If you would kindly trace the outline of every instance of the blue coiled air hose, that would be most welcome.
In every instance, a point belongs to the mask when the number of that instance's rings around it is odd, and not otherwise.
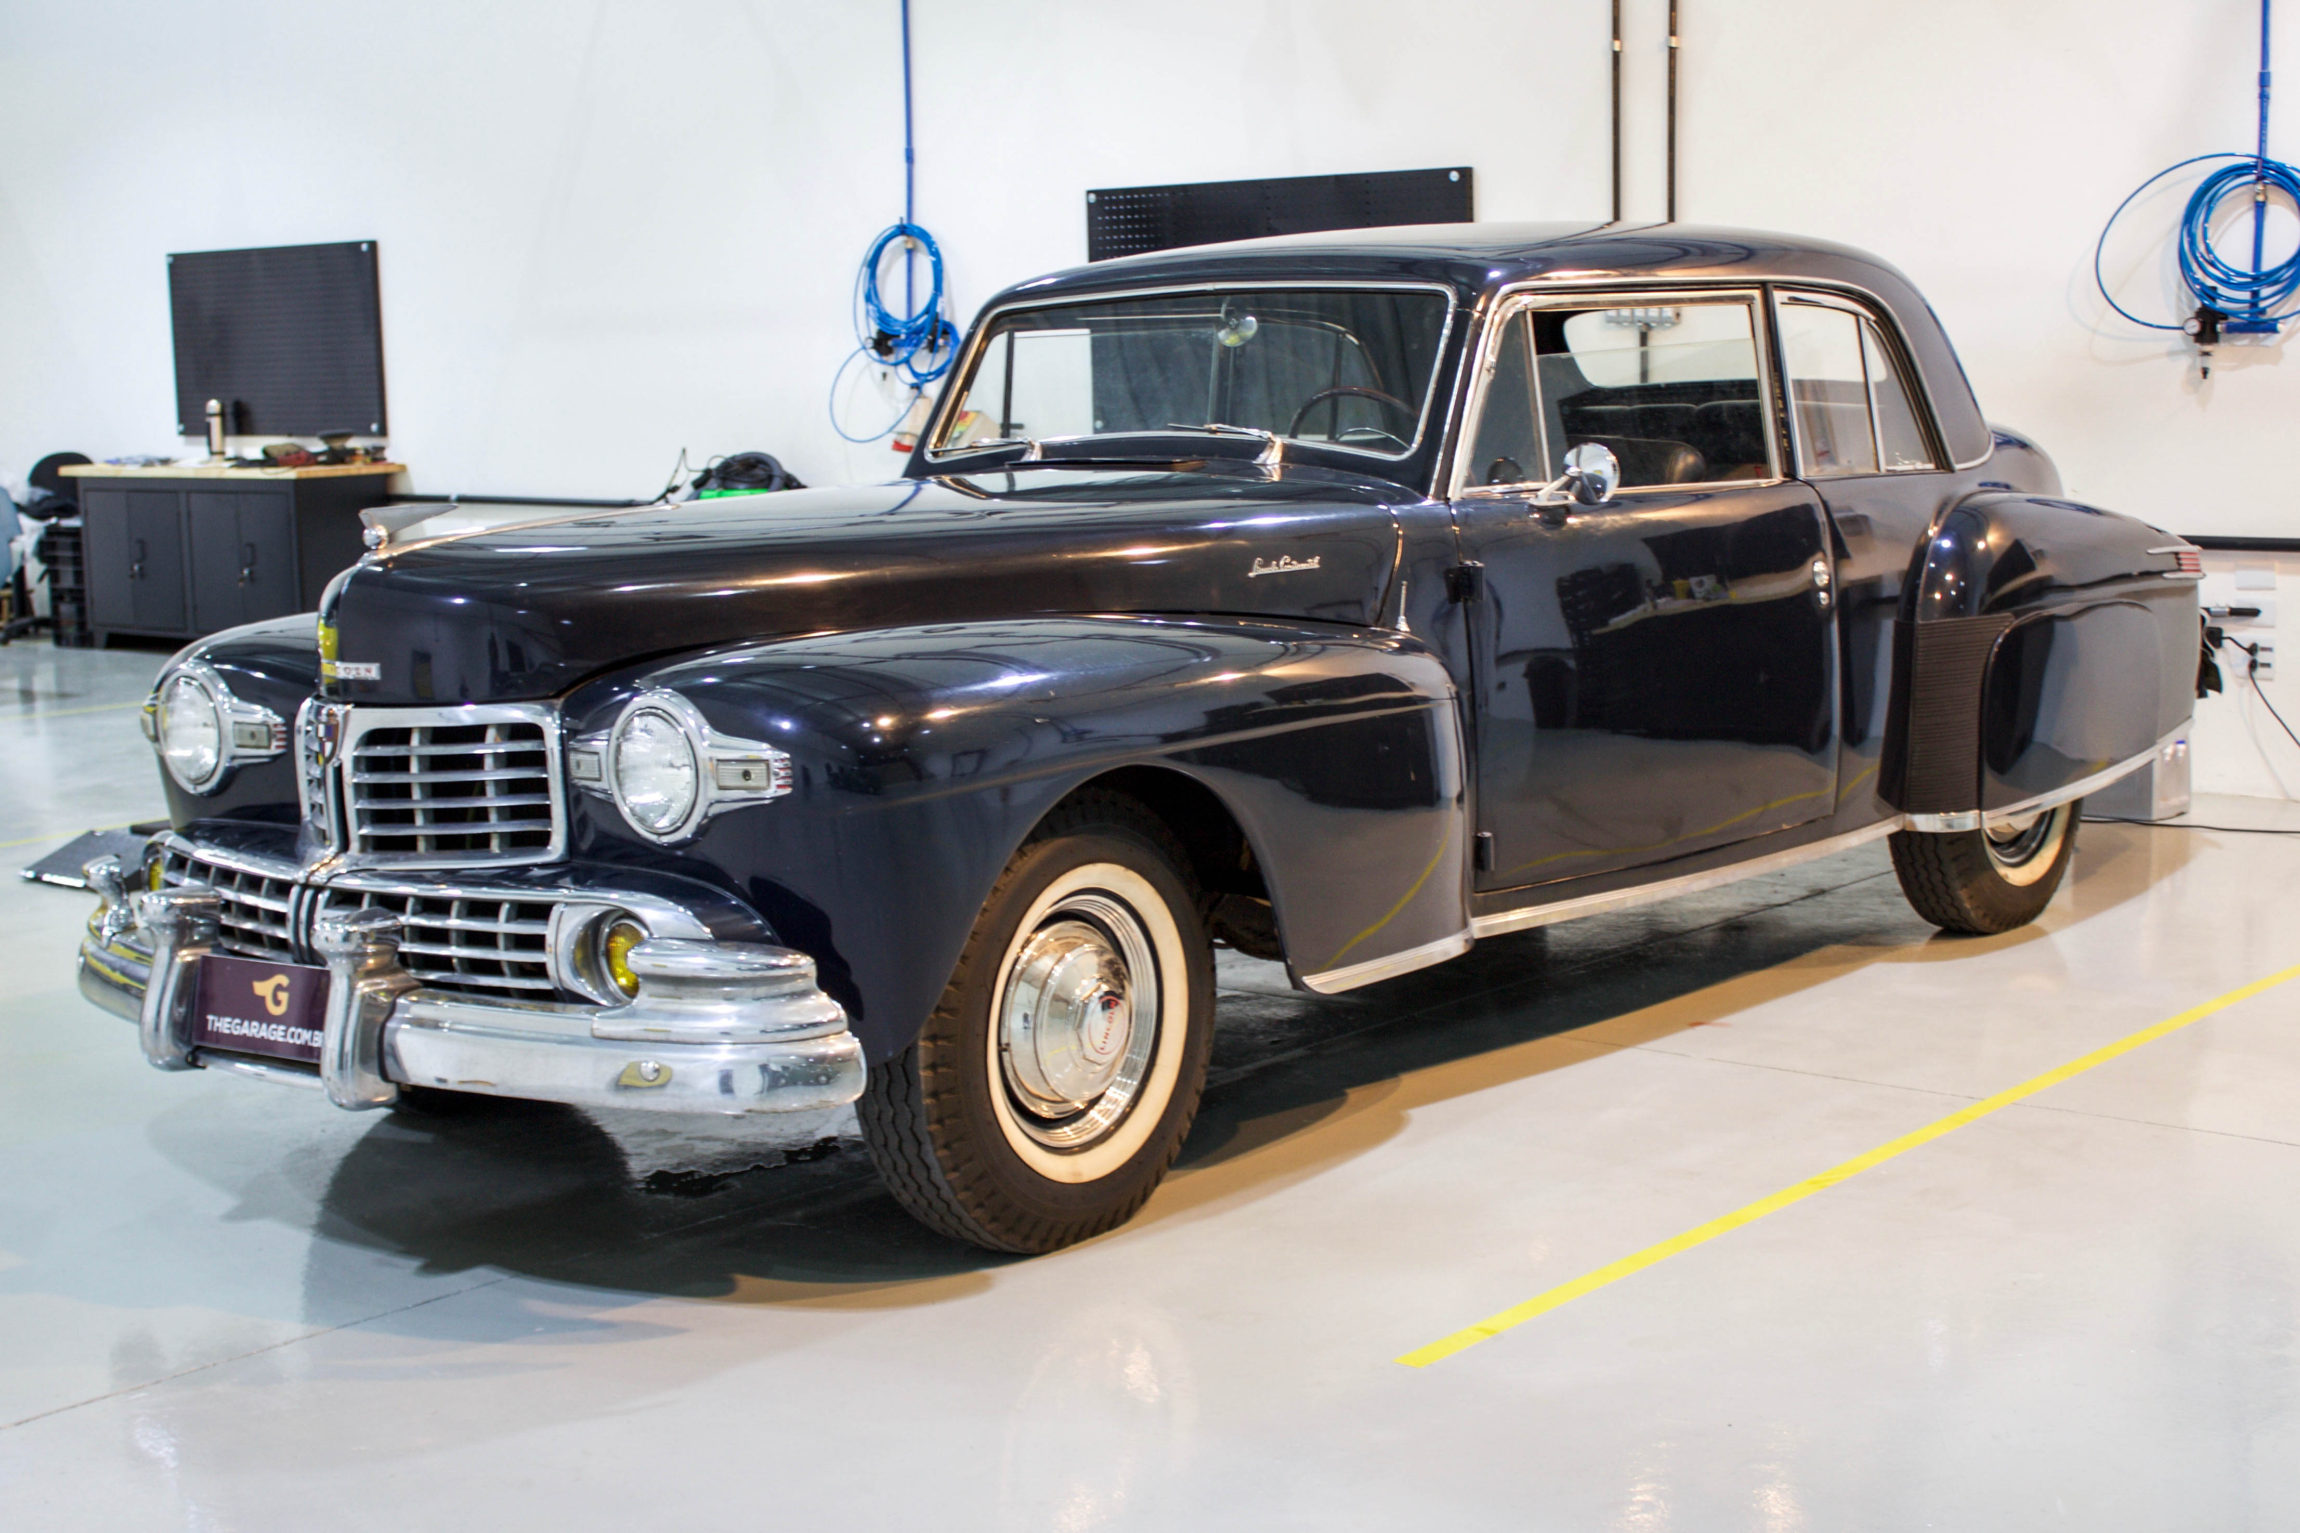
[[[2270,198],[2279,193],[2300,211],[2300,171],[2267,155],[2271,78],[2269,64],[2270,0],[2262,0],[2258,135],[2254,153],[2221,152],[2191,157],[2164,169],[2141,184],[2118,205],[2096,243],[2094,266],[2096,285],[2109,306],[2132,323],[2155,330],[2184,330],[2194,335],[2207,358],[2222,331],[2272,335],[2300,309],[2279,311],[2300,291],[2300,247],[2273,265],[2265,263],[2266,214]],[[2182,280],[2199,302],[2197,312],[2187,320],[2151,321],[2130,312],[2109,293],[2101,269],[2106,239],[2125,210],[2152,186],[2179,171],[2208,162],[2222,162],[2192,190],[2179,225],[2177,254]],[[2226,260],[2212,244],[2212,222],[2227,198],[2241,194],[2253,201],[2251,263],[2245,267]]]
[[[915,148],[912,105],[909,0],[901,0],[901,18],[905,148],[905,217],[878,234],[857,272],[854,309],[857,345],[835,372],[829,396],[830,423],[842,438],[860,444],[891,436],[927,385],[946,374],[955,359],[959,335],[944,311],[945,271],[939,246],[914,217]],[[852,365],[865,358],[889,369],[910,386],[911,398],[887,427],[862,437],[848,433],[837,419],[838,392]],[[881,291],[881,269],[891,247],[902,243],[906,302],[900,312],[887,303]],[[923,302],[916,293],[916,258],[923,253],[930,277]]]

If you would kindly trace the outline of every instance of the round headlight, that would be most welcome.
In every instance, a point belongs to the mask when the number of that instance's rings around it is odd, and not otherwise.
[[[616,728],[612,753],[612,784],[619,807],[635,826],[651,836],[669,835],[685,823],[695,806],[700,789],[700,770],[694,743],[679,721],[658,708],[644,707],[629,713]]]
[[[161,695],[157,721],[159,752],[173,780],[189,791],[202,792],[212,785],[222,767],[226,728],[221,702],[197,676],[181,672],[168,682]]]

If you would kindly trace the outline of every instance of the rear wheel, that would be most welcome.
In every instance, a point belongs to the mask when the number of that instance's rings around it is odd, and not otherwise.
[[[1213,994],[1211,951],[1183,852],[1158,820],[1123,797],[1089,795],[1058,810],[1009,863],[986,902],[944,995],[916,1043],[871,1073],[857,1113],[881,1176],[910,1213],[937,1230],[993,1250],[1043,1253],[1123,1223],[1146,1200],[1176,1156],[1196,1111],[1210,1044]]]
[[[1890,836],[1891,857],[1905,897],[1921,916],[1945,930],[1973,934],[1999,933],[2033,921],[2049,905],[2073,858],[2081,800],[1972,831],[1941,833],[1902,831]]]

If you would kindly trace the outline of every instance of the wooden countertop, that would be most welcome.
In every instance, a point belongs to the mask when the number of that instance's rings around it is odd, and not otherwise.
[[[145,466],[94,464],[65,465],[58,471],[65,476],[93,478],[187,479],[274,481],[384,475],[405,472],[405,465],[396,463],[341,464],[275,468],[253,468],[212,465],[197,463]]]

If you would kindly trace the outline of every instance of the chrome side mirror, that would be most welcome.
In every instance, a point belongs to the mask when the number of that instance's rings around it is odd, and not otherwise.
[[[1600,443],[1586,442],[1572,447],[1565,456],[1566,471],[1563,477],[1575,500],[1585,505],[1601,505],[1612,499],[1618,487],[1620,475],[1619,463],[1613,451]]]
[[[1584,442],[1569,449],[1565,455],[1565,472],[1536,492],[1534,498],[1535,507],[1560,514],[1553,520],[1561,520],[1563,509],[1576,504],[1587,507],[1603,505],[1612,499],[1618,487],[1620,473],[1618,460],[1612,450],[1600,443]]]

